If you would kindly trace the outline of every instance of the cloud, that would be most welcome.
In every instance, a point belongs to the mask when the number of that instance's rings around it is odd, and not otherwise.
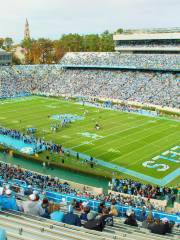
[[[0,7],[1,11],[0,18],[0,37],[10,36],[17,40],[23,39],[23,30],[26,16],[28,19],[30,24],[31,36],[35,38],[41,37],[58,38],[64,33],[74,32],[83,33],[102,32],[107,29],[114,32],[118,28],[140,28],[163,27],[175,27],[180,26],[180,17],[179,13],[180,5],[180,0],[75,0],[52,0],[48,1],[42,0],[0,0]]]

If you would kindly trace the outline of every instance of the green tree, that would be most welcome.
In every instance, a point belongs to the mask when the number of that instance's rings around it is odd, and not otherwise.
[[[78,34],[66,34],[68,35],[63,35],[60,40],[62,44],[63,48],[65,52],[71,52],[69,51],[76,52],[81,51],[84,49],[82,48],[83,42],[83,37]]]
[[[60,59],[64,56],[65,52],[64,47],[61,40],[55,40],[53,43],[54,52],[53,61],[53,62],[58,63]]]
[[[3,48],[4,43],[4,39],[2,38],[0,38],[0,48]]]
[[[71,33],[62,35],[60,39],[54,41],[49,39],[41,38],[36,40],[32,39],[26,39],[22,41],[21,46],[26,49],[26,55],[25,59],[26,64],[53,63],[58,63],[59,61],[66,52],[87,52],[110,51],[114,51],[113,34],[106,30],[101,34],[89,34],[85,35],[73,34]]]
[[[123,33],[123,29],[122,28],[118,28],[120,29],[117,29],[115,33],[118,34],[119,34]]]
[[[53,44],[51,40],[42,38],[37,41],[37,42],[40,54],[40,63],[44,64],[46,63],[50,64],[48,63],[52,63],[53,59]]]
[[[104,32],[100,35],[101,41],[101,45],[100,43],[101,49],[101,51],[105,52],[109,52],[114,51],[114,47],[113,34],[111,33],[108,32],[110,31],[106,31]]]
[[[90,35],[85,35],[84,38],[84,51],[89,52],[94,52],[98,51],[96,52],[100,51],[100,38],[98,34],[88,34]]]
[[[4,45],[6,50],[10,50],[13,44],[13,42],[12,38],[11,38],[8,37],[4,39]]]
[[[25,49],[25,64],[33,64],[34,62],[32,58],[33,50],[32,51],[33,43],[36,41],[32,39],[25,39],[21,42],[21,46]]]

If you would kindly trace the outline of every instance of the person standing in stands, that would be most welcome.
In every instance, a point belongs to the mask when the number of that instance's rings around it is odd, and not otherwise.
[[[76,226],[81,226],[81,221],[78,215],[73,213],[74,210],[71,204],[70,206],[69,204],[68,209],[68,213],[64,215],[63,223],[64,223]]]
[[[41,199],[39,202],[41,205],[43,211],[44,211],[42,215],[41,216],[45,218],[49,218],[50,217],[49,210],[49,202],[47,198],[43,198],[42,202],[41,204]]]
[[[146,221],[145,219],[142,223],[142,227],[147,229],[149,226],[149,225],[153,224],[154,221],[153,216],[151,210],[148,214],[148,215],[146,219]]]
[[[115,205],[113,204],[112,203],[110,210],[110,212],[109,212],[112,216],[116,216],[117,218],[118,214],[119,214],[117,209]]]
[[[0,240],[7,240],[7,235],[5,230],[1,228],[0,229]]]
[[[100,213],[101,215],[103,208],[105,208],[105,203],[103,202],[101,202],[98,207],[98,213]]]

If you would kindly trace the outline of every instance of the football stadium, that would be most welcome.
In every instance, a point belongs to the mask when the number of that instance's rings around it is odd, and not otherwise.
[[[71,51],[64,53],[57,63],[49,64],[12,64],[13,58],[9,51],[0,50],[0,239],[5,240],[17,239],[26,240],[34,239],[53,240],[59,239],[66,240],[108,240],[112,239],[143,240],[179,239],[180,235],[180,99],[180,28],[162,28],[160,29],[127,29],[120,33],[116,32],[113,36],[114,48],[113,52]],[[30,39],[29,25],[26,19],[25,34],[25,40]],[[29,54],[27,49],[24,54]]]

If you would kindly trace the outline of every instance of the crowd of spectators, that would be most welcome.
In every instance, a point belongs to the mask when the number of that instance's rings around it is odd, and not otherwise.
[[[12,189],[12,186],[1,182],[0,191],[0,210],[20,211],[25,213],[25,214],[44,217],[55,221],[77,226],[83,226],[88,229],[99,231],[103,231],[106,226],[114,226],[114,217],[120,216],[120,210],[118,207],[118,202],[117,198],[112,197],[111,206],[107,207],[104,200],[99,204],[97,211],[92,210],[88,205],[88,201],[78,201],[75,199],[68,203],[67,204],[66,199],[62,199],[62,201],[58,203],[57,202],[49,201],[47,197],[45,191],[42,195],[41,191],[34,190],[32,186],[24,191],[21,189],[21,192],[17,186]],[[142,210],[141,214],[138,218],[133,210],[133,206],[130,205],[123,217],[125,217],[124,224],[137,227],[140,226],[149,229],[152,233],[161,234],[171,233],[174,223],[169,221],[166,217],[160,220],[157,214],[155,218],[154,218],[151,211],[147,212],[145,208]],[[57,185],[58,179],[47,179],[47,176],[43,176],[33,174],[26,170],[23,177],[24,181],[29,181],[38,185],[42,182],[43,188],[45,182]],[[5,177],[10,174],[10,179],[15,173],[15,177],[22,176],[23,171],[19,168],[11,167],[6,164],[0,164],[1,172],[6,175]],[[67,188],[71,187],[66,183]],[[142,222],[137,222],[137,220]],[[4,173],[7,171],[7,174]]]
[[[154,73],[152,72],[148,73],[127,71],[125,72],[121,71],[101,70],[63,70],[58,79],[57,77],[50,86],[48,91],[44,92],[45,94],[49,93],[51,95],[58,95],[79,96],[92,97],[108,99],[115,99],[125,101],[132,101],[142,103],[158,105],[179,108],[179,101],[178,92],[179,84],[177,80],[177,76],[173,74],[169,73],[164,74],[160,73]],[[58,89],[57,87],[58,83],[61,83]]]
[[[112,204],[114,201],[119,205],[124,206],[128,206],[148,209],[151,210],[155,209],[165,211],[165,208],[149,201],[151,199],[159,199],[176,198],[178,192],[178,188],[157,187],[159,186],[154,187],[148,184],[144,184],[130,180],[126,179],[118,180],[113,180],[112,182],[111,189],[118,192],[106,194],[101,194],[95,195],[94,193],[86,191],[86,189],[82,190],[72,188],[67,182],[63,182],[56,177],[52,177],[35,173],[21,168],[17,166],[4,163],[0,163],[0,169],[1,177],[6,183],[10,183],[11,181],[15,184],[17,184],[17,180],[22,182],[27,186],[27,192],[28,194],[32,193],[34,188],[43,193],[49,190],[59,193],[66,194],[83,198],[94,200],[102,201],[107,203],[111,202]],[[126,193],[130,195],[122,195],[119,193]],[[26,195],[26,191],[24,194]]]
[[[29,194],[33,192],[33,188],[37,188],[38,189],[42,192],[46,190],[52,190],[53,188],[53,191],[68,194],[75,194],[77,193],[75,189],[71,188],[69,184],[65,182],[60,181],[57,177],[53,178],[46,175],[42,175],[26,170],[22,169],[17,166],[12,166],[8,164],[2,163],[0,163],[0,175],[3,180],[8,183],[9,182],[14,181],[18,180],[24,183],[27,187],[27,192],[23,193],[26,195],[26,193]]]
[[[178,50],[179,48],[179,42],[175,40],[176,41],[170,40],[164,40],[158,41],[160,40],[156,40],[134,41],[133,40],[127,41],[122,41],[120,40],[115,42],[117,48],[118,46],[120,50],[121,49],[130,49],[137,50],[135,49],[141,50],[145,50],[147,49],[152,51],[155,50],[159,49],[159,50],[163,49],[165,50],[169,49],[174,50]]]
[[[64,152],[62,145],[47,142],[40,138],[35,138],[33,134],[29,135],[25,134],[13,129],[9,129],[0,127],[0,135],[8,136],[14,139],[23,141],[25,143],[34,145],[33,153],[40,152],[45,150],[51,152],[51,153],[53,152],[61,154],[65,153]]]
[[[30,91],[29,87],[28,89],[27,79],[24,78],[24,76],[19,75],[18,72],[14,67],[8,66],[5,67],[1,66],[0,69],[0,98],[12,97],[17,96],[23,96],[29,93]]]
[[[59,96],[65,95],[70,96],[80,96],[101,98],[110,99],[115,99],[125,101],[132,101],[141,103],[158,105],[171,107],[174,108],[179,108],[179,98],[178,94],[179,84],[179,78],[178,74],[166,73],[131,71],[111,70],[104,70],[70,69],[62,69],[60,65],[39,65],[37,66],[17,66],[12,68],[10,67],[0,67],[4,70],[0,72],[0,97],[13,97],[27,92],[31,93]]]
[[[129,179],[117,179],[113,178],[112,183],[109,183],[111,190],[122,193],[138,196],[144,197],[150,199],[164,199],[168,201],[170,200],[174,203],[175,200],[178,193],[178,188],[176,187],[172,188],[159,186],[154,186],[150,184],[145,184]]]
[[[10,136],[10,137],[18,140],[22,140],[25,143],[36,143],[36,139],[27,135],[23,134],[16,130],[10,129],[8,129],[0,127],[0,134],[6,136]]]
[[[61,59],[60,64],[69,65],[81,65],[90,66],[88,65],[95,66],[93,65],[100,66],[115,66],[136,68],[140,68],[151,69],[149,68],[158,69],[180,69],[180,55],[178,54],[121,54],[117,52],[77,52],[73,53],[68,53]]]

